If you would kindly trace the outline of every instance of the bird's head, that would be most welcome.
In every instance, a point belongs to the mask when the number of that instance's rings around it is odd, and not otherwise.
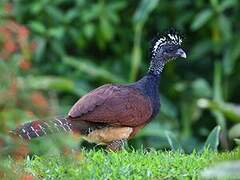
[[[162,71],[164,66],[168,61],[173,60],[179,57],[184,58],[186,58],[186,54],[182,48],[181,47],[181,46],[183,39],[181,35],[175,30],[171,30],[160,36],[159,35],[153,39],[151,43],[150,54],[151,58],[151,62],[150,66],[149,71],[155,74],[160,74]]]
[[[181,47],[183,37],[175,30],[171,30],[160,36],[155,37],[152,42],[151,53],[151,57],[154,58],[161,60],[164,60],[165,62],[175,59],[179,57],[184,58],[186,58],[186,54],[182,48]]]

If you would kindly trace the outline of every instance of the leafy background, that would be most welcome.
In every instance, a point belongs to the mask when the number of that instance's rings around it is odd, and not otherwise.
[[[10,151],[8,147],[15,143],[7,135],[9,130],[24,122],[36,119],[49,118],[66,114],[71,106],[83,95],[89,91],[105,83],[125,83],[134,81],[144,75],[148,68],[149,61],[148,56],[149,41],[159,32],[163,32],[172,27],[179,29],[185,36],[183,48],[187,51],[187,61],[180,59],[168,64],[161,76],[161,102],[162,106],[160,114],[135,137],[129,144],[135,148],[148,147],[159,149],[166,149],[170,148],[168,141],[179,143],[186,152],[201,148],[213,128],[218,125],[212,133],[218,134],[221,126],[220,137],[220,150],[231,150],[240,140],[240,96],[239,92],[240,78],[239,74],[240,58],[240,40],[239,36],[240,22],[240,2],[236,0],[200,0],[196,1],[186,0],[169,1],[165,0],[118,1],[102,0],[2,0],[0,4],[0,121],[0,145],[2,153]],[[61,151],[67,152],[69,147],[90,146],[76,138],[61,136],[50,138],[41,138],[32,142],[28,145],[19,145],[18,151],[13,151],[16,156],[33,151],[38,154],[59,151],[55,146],[60,144]]]

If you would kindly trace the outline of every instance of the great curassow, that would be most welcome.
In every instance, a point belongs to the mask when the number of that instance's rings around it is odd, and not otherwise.
[[[73,106],[66,117],[62,118],[57,118],[52,121],[46,121],[40,120],[29,122],[14,130],[11,132],[25,139],[30,140],[30,139],[62,131],[71,131],[79,133],[85,139],[90,142],[107,145],[107,148],[114,151],[122,148],[124,141],[131,138],[142,128],[156,116],[160,109],[159,86],[159,82],[160,76],[165,64],[170,61],[179,57],[186,58],[186,54],[181,47],[182,39],[178,32],[172,30],[162,35],[157,37],[152,40],[150,51],[150,66],[147,74],[138,81],[130,84],[106,84],[90,92],[79,99]]]

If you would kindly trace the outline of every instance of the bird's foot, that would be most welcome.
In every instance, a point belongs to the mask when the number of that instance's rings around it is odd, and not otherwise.
[[[106,148],[107,148],[107,150],[115,152],[120,151],[124,148],[124,145],[127,141],[124,139],[120,140],[116,140],[109,143]]]

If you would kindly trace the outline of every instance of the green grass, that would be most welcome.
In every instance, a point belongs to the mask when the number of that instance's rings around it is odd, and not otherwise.
[[[17,173],[25,171],[25,173],[30,174],[37,178],[54,179],[136,179],[171,178],[169,179],[176,178],[180,179],[190,178],[197,179],[201,170],[206,167],[219,161],[234,159],[240,159],[240,150],[226,153],[220,153],[205,151],[201,154],[195,152],[188,155],[177,152],[166,152],[153,150],[148,152],[140,151],[134,151],[130,152],[124,151],[116,153],[111,152],[109,153],[102,151],[93,151],[95,150],[87,151],[84,150],[78,153],[72,153],[66,156],[62,155],[46,156],[35,156],[32,158],[26,158],[22,163],[12,163],[12,164],[18,172]]]

